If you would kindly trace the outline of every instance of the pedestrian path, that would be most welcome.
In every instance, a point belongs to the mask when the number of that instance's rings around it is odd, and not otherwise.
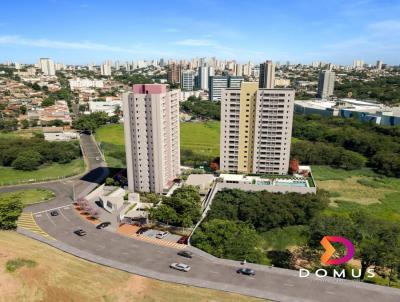
[[[54,240],[55,239],[41,229],[37,224],[31,212],[27,213],[23,212],[19,218],[17,222],[17,227],[19,228],[23,228],[37,234],[42,236],[48,239],[50,239]]]

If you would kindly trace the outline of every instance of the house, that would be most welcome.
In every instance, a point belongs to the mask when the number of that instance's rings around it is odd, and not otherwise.
[[[50,141],[68,141],[74,139],[78,139],[78,134],[74,132],[65,132],[63,128],[64,127],[43,127],[42,129],[44,136],[45,140]]]

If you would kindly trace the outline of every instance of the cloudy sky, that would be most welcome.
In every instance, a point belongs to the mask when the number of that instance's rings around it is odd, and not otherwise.
[[[369,0],[301,0],[261,1],[213,0],[121,1],[89,0],[85,1],[51,0],[21,1],[15,0],[1,2],[0,35],[0,62],[7,60],[25,63],[36,62],[39,57],[50,57],[66,63],[99,63],[107,59],[124,61],[129,60],[161,58],[186,58],[210,56],[226,59],[235,59],[243,62],[249,60],[256,62],[267,59],[296,62],[326,61],[341,64],[350,64],[355,59],[362,59],[370,64],[380,59],[389,64],[400,64],[400,1],[388,0],[375,1]]]

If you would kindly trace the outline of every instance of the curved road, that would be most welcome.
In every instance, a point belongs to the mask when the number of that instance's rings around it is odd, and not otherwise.
[[[92,171],[79,180],[73,180],[0,189],[0,191],[7,191],[31,187],[39,187],[53,190],[58,196],[51,201],[27,207],[23,211],[32,212],[37,224],[56,240],[50,240],[21,228],[17,229],[19,232],[82,258],[95,262],[145,276],[161,280],[239,293],[277,301],[336,301],[369,302],[367,301],[396,302],[400,301],[400,290],[396,289],[352,281],[329,278],[319,279],[314,276],[307,278],[299,278],[296,271],[275,268],[259,265],[245,265],[256,269],[256,277],[249,277],[236,274],[236,269],[241,265],[237,262],[219,259],[211,256],[194,248],[189,248],[195,253],[193,259],[188,259],[178,256],[176,249],[152,244],[117,234],[107,230],[97,230],[94,225],[78,216],[71,205],[72,187],[75,187],[76,195],[83,195],[95,187],[99,181],[105,177],[107,172],[104,162],[91,158],[96,146],[90,138],[86,137],[82,141],[85,154],[88,158]],[[183,262],[192,266],[192,270],[186,273],[171,270],[168,265],[173,262]],[[79,237],[72,232],[80,228],[86,230],[87,236]],[[59,208],[60,215],[53,217],[49,215],[49,211],[54,208]]]

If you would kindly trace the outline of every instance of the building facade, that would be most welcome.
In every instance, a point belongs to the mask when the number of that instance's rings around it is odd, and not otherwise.
[[[322,99],[326,99],[331,96],[332,96],[334,91],[335,77],[335,72],[329,70],[325,70],[320,72],[319,77],[318,87],[317,96]]]
[[[128,92],[123,95],[124,125],[127,172],[128,180],[128,187],[130,191],[162,193],[165,189],[170,187],[173,181],[180,173],[179,109],[178,90],[168,91],[167,85],[157,84],[138,84],[133,86],[132,92]]]
[[[292,125],[293,118],[294,90],[290,89],[273,89],[259,88],[257,82],[243,82],[240,89],[234,88],[225,89],[222,93],[221,104],[220,158],[220,169],[227,172],[236,173],[279,174],[287,174],[289,165]]]
[[[190,70],[183,70],[181,74],[181,89],[185,91],[193,91],[194,85],[194,80],[195,74],[194,76],[194,71]]]
[[[48,76],[54,76],[55,74],[55,64],[53,60],[48,58],[41,58],[39,61],[40,68],[43,73]]]
[[[173,63],[168,66],[167,75],[167,81],[170,83],[180,83],[181,77],[181,66],[178,64]]]
[[[209,78],[213,76],[214,76],[214,68],[209,66],[202,66],[198,68],[197,81],[197,87],[200,89],[209,91]]]
[[[259,79],[259,88],[265,88],[270,89],[274,88],[275,72],[275,64],[271,63],[273,62],[268,60],[263,63],[260,64]]]
[[[209,100],[214,101],[220,101],[223,89],[230,88],[240,88],[241,84],[244,79],[243,77],[235,76],[213,76],[209,78]]]

